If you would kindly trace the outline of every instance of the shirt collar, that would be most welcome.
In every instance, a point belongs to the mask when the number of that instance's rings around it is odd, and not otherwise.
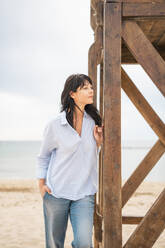
[[[68,124],[68,122],[66,118],[66,113],[64,109],[61,113],[61,124],[63,125]],[[88,116],[87,112],[84,110],[84,117],[87,118]]]

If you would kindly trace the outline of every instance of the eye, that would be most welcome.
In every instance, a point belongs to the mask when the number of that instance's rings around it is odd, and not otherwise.
[[[89,88],[86,86],[82,88],[87,89]],[[93,89],[93,87],[90,87],[90,89]]]

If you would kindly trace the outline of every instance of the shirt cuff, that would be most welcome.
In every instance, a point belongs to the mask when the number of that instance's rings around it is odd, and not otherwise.
[[[47,168],[37,168],[36,173],[36,178],[38,178],[38,179],[42,178],[46,179],[47,173]]]

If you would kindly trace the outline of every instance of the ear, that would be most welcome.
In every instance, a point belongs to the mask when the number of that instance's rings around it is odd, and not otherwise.
[[[74,98],[74,92],[72,91],[71,90],[69,94],[71,98]]]

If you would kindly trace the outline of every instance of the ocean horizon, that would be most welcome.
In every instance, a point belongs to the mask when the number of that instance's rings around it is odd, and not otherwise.
[[[36,173],[37,155],[38,155],[41,143],[41,140],[5,140],[0,142],[0,179],[36,179]],[[122,180],[127,180],[151,148],[157,141],[139,140],[122,140],[122,153],[121,151],[122,159],[122,169],[121,167],[122,175]],[[165,182],[165,156],[163,155],[145,179],[144,181]]]

